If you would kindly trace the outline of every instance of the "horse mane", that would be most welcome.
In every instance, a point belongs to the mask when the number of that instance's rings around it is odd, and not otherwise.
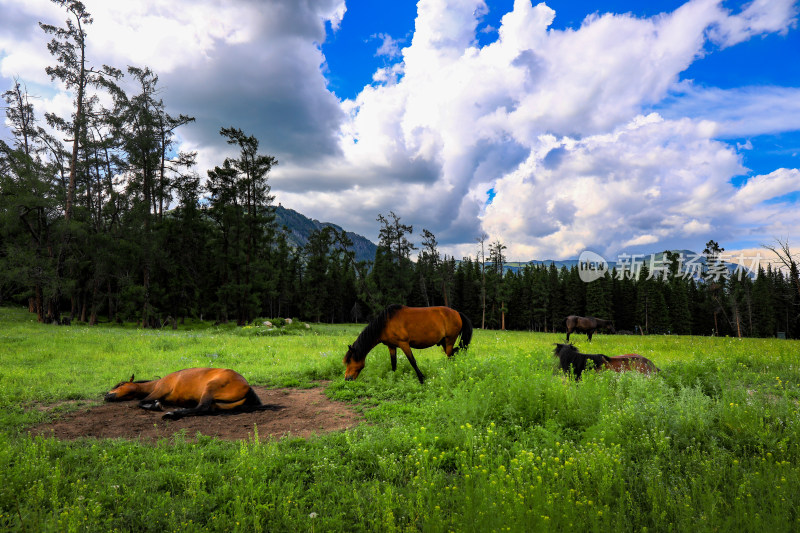
[[[131,381],[125,381],[125,380],[118,383],[113,387],[112,386],[112,390],[119,387],[124,384],[129,383],[131,383]],[[146,383],[155,380],[137,380],[132,382],[133,383],[137,384]],[[159,379],[161,378],[156,378]]]
[[[609,360],[608,356],[601,354],[588,354],[582,353],[572,344],[566,344],[556,343],[554,351],[554,356],[559,358],[559,364],[563,372],[569,373],[571,368],[574,374],[576,379],[580,379],[580,376],[586,368],[587,360],[591,360],[594,364],[595,368],[599,367],[604,363]]]
[[[398,304],[392,304],[387,307],[376,315],[361,332],[353,344],[349,347],[344,361],[348,363],[352,360],[357,362],[364,360],[369,351],[377,344],[380,335],[387,323],[403,306]]]

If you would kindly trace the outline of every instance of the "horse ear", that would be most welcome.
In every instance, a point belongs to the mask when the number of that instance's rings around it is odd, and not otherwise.
[[[133,382],[134,380],[134,375],[136,374],[132,374],[130,380],[130,382]]]

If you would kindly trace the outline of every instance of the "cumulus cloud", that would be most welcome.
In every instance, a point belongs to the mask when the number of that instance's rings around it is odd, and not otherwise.
[[[546,5],[516,0],[512,11],[502,17],[497,40],[480,48],[474,32],[486,7],[482,1],[421,0],[412,44],[402,50],[403,77],[385,85],[369,86],[353,100],[343,104],[349,116],[342,130],[343,157],[357,169],[363,160],[378,167],[421,158],[439,167],[438,180],[418,184],[411,173],[400,183],[375,176],[371,190],[404,206],[395,210],[406,218],[432,230],[456,253],[474,253],[474,237],[482,230],[507,243],[509,258],[570,257],[589,246],[610,251],[633,246],[653,246],[681,239],[726,235],[770,226],[770,217],[758,218],[758,206],[774,193],[790,191],[796,175],[788,171],[779,178],[755,177],[750,188],[737,192],[730,179],[747,173],[735,148],[715,138],[794,129],[795,89],[768,89],[702,90],[678,81],[680,73],[714,46],[724,47],[767,32],[785,32],[795,23],[792,2],[779,2],[774,10],[759,1],[734,14],[712,0],[690,1],[673,12],[649,18],[609,14],[589,16],[578,29],[554,30],[550,27],[557,13]],[[752,198],[747,225],[735,221],[745,198]],[[790,104],[780,119],[770,112]],[[735,103],[725,106],[722,101],[733,94]],[[486,192],[490,188],[495,196],[489,202]],[[753,116],[766,117],[753,125]]]

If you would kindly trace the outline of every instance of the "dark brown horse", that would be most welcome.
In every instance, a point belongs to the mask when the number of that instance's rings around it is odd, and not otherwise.
[[[582,317],[574,315],[571,315],[565,318],[567,330],[566,340],[568,343],[571,332],[586,333],[590,342],[593,334],[598,328],[608,328],[611,333],[616,333],[612,321],[608,320],[599,319],[592,317]]]
[[[648,375],[660,371],[651,360],[637,354],[628,354],[617,356],[607,356],[603,354],[589,354],[581,353],[574,345],[557,343],[553,353],[559,360],[560,367],[567,374],[572,373],[576,380],[580,379],[590,360],[595,371],[604,370],[611,370],[616,372],[635,371]]]
[[[158,380],[142,381],[134,381],[133,374],[128,382],[121,382],[105,395],[105,401],[122,401],[139,399],[139,407],[149,410],[163,411],[162,403],[185,407],[165,413],[162,418],[176,420],[185,416],[209,414],[216,410],[232,411],[276,410],[282,407],[274,405],[264,405],[243,376],[230,369],[212,368],[191,368],[174,372]]]
[[[355,380],[364,367],[367,354],[381,342],[389,348],[392,370],[396,370],[397,363],[396,350],[400,347],[416,373],[420,383],[424,383],[424,377],[418,367],[410,348],[422,349],[437,345],[441,346],[448,358],[461,349],[466,349],[472,338],[472,324],[466,316],[448,307],[427,307],[417,308],[398,305],[391,305],[379,313],[364,329],[353,344],[349,346],[343,362],[346,367],[345,380]],[[459,346],[455,347],[456,339],[461,336]]]

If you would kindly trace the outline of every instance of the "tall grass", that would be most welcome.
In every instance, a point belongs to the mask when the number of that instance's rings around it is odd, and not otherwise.
[[[800,528],[796,495],[800,490],[798,341],[686,337],[596,336],[590,347],[583,336],[575,339],[580,348],[610,354],[637,352],[653,360],[663,371],[652,379],[636,374],[587,373],[581,383],[567,381],[554,372],[552,346],[562,335],[477,331],[469,351],[448,361],[438,348],[415,352],[427,382],[420,386],[410,366],[402,358],[393,374],[384,347],[375,348],[357,382],[343,382],[342,352],[360,331],[360,326],[320,326],[277,335],[258,328],[194,328],[175,332],[116,328],[38,326],[22,311],[0,310],[0,529],[20,530],[301,531],[567,531],[792,531]],[[181,434],[149,446],[135,441],[87,439],[71,442],[29,437],[24,428],[60,413],[34,408],[69,400],[91,404],[111,385],[133,372],[144,378],[191,366],[223,366],[237,369],[253,384],[311,386],[316,379],[332,379],[327,394],[363,410],[368,422],[348,431],[302,439],[232,442]]]

